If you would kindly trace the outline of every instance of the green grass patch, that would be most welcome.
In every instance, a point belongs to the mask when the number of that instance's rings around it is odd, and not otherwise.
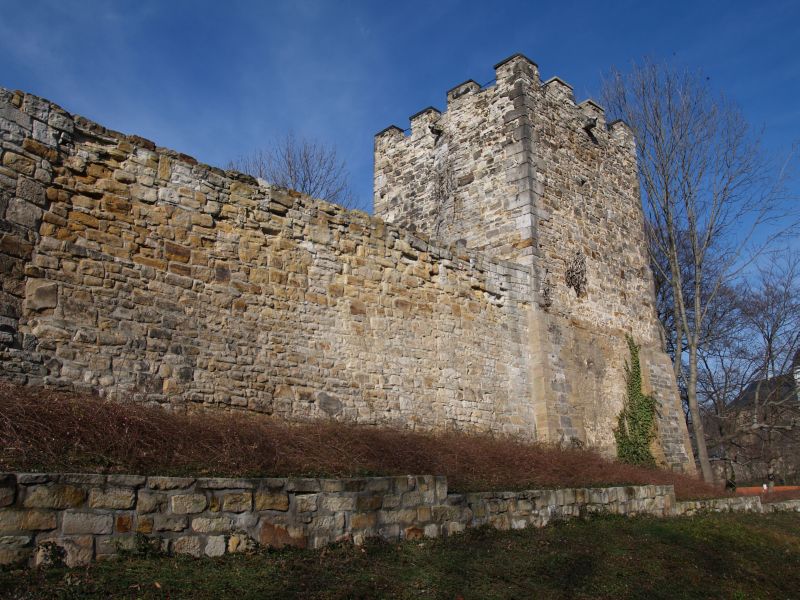
[[[402,598],[545,598],[650,598],[795,598],[800,590],[800,514],[779,513],[767,515],[717,514],[675,519],[605,517],[559,524],[542,529],[502,532],[483,528],[445,539],[389,544],[373,542],[361,548],[345,545],[318,550],[273,551],[214,559],[167,558],[126,558],[75,570],[57,569],[0,572],[0,590],[7,597],[44,598],[97,598],[120,597],[167,598]]]

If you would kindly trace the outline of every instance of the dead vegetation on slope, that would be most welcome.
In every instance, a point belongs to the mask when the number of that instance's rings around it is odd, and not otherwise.
[[[622,484],[674,484],[678,498],[696,498],[720,495],[720,491],[696,479],[660,470],[638,468],[610,461],[591,451],[525,443],[511,439],[451,432],[436,434],[329,422],[292,425],[264,417],[227,413],[177,414],[154,407],[110,402],[91,397],[0,383],[0,471],[118,472],[170,475],[180,474],[259,477],[278,476],[319,476],[342,477],[373,475],[418,474],[446,475],[453,491],[508,490],[545,487],[580,487]]]

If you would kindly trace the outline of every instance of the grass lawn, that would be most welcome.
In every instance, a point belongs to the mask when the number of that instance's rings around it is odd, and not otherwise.
[[[57,568],[28,571],[0,571],[0,592],[4,597],[71,598],[141,597],[152,598],[426,598],[616,598],[747,598],[800,598],[800,513],[784,513],[767,515],[719,514],[673,519],[603,517],[554,525],[547,528],[508,532],[480,529],[446,539],[390,545],[376,542],[360,548],[346,545],[319,550],[285,550],[210,559],[130,557],[73,570]]]

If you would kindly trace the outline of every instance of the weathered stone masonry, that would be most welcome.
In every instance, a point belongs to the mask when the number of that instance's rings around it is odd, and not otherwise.
[[[375,213],[388,221],[489,256],[509,260],[531,269],[530,310],[531,392],[538,439],[557,441],[574,439],[608,449],[613,448],[613,430],[624,396],[625,333],[631,334],[641,344],[646,388],[659,399],[659,459],[672,467],[692,470],[691,451],[669,359],[662,350],[654,305],[652,277],[648,264],[637,178],[635,147],[629,129],[621,122],[605,124],[603,109],[591,100],[576,104],[570,86],[557,78],[541,83],[537,64],[518,54],[496,65],[496,84],[483,88],[471,80],[448,91],[446,112],[431,107],[411,117],[410,136],[394,125],[375,136]]]
[[[212,556],[251,550],[257,546],[272,547],[292,546],[318,548],[334,542],[349,541],[359,544],[372,536],[389,541],[439,537],[484,525],[503,530],[544,526],[553,521],[597,514],[670,516],[692,514],[702,510],[764,512],[775,510],[800,511],[800,499],[762,506],[759,497],[742,497],[676,502],[672,486],[634,486],[505,492],[449,493],[445,477],[411,476],[346,479],[245,479],[86,474],[0,473],[0,565],[19,563],[39,564],[53,554],[47,548],[59,547],[69,567],[115,556],[120,550],[133,550],[144,535],[165,552]]]
[[[497,66],[497,84],[483,90],[471,81],[448,92],[448,112],[426,110],[413,118],[410,138],[394,127],[376,136],[375,219],[206,165],[137,137],[115,133],[32,95],[0,89],[0,373],[16,381],[93,391],[118,399],[171,404],[178,409],[219,408],[256,411],[292,419],[326,418],[424,428],[506,432],[544,441],[578,440],[614,453],[612,430],[624,397],[625,332],[644,345],[645,387],[659,397],[659,458],[670,467],[692,471],[691,453],[668,357],[660,350],[651,281],[644,248],[632,142],[623,124],[606,127],[595,104],[574,105],[569,87],[557,80],[541,85],[535,64],[518,55]]]
[[[110,397],[193,407],[240,408],[296,419],[325,417],[406,426],[504,431],[535,437],[527,394],[529,383],[526,310],[529,272],[519,265],[458,255],[367,215],[259,184],[253,179],[206,166],[140,139],[111,132],[33,96],[1,91],[2,149],[0,180],[3,213],[0,256],[4,268],[1,313],[3,374],[22,383],[57,385],[102,392]]]

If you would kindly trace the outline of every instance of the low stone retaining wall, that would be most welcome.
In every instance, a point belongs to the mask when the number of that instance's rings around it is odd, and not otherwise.
[[[551,521],[599,513],[664,516],[693,513],[702,510],[762,510],[759,497],[676,503],[672,486],[635,486],[589,489],[570,489],[448,494],[446,477],[412,476],[345,479],[285,478],[250,479],[169,477],[125,475],[0,473],[0,564],[28,563],[35,565],[49,559],[54,551],[62,555],[67,565],[75,566],[110,557],[148,540],[165,552],[212,556],[245,551],[260,545],[274,547],[291,546],[316,548],[338,541],[351,541],[358,544],[371,537],[393,540],[445,536],[484,524],[503,529],[543,526]],[[783,510],[800,510],[800,501],[787,501]]]
[[[764,512],[777,512],[781,511],[800,512],[800,499],[792,499],[794,500],[789,500],[764,504]]]
[[[764,510],[771,505],[767,504],[762,505],[761,500],[758,496],[736,496],[734,497],[718,498],[677,502],[676,507],[675,514],[690,516],[700,512],[769,512],[770,509]]]

